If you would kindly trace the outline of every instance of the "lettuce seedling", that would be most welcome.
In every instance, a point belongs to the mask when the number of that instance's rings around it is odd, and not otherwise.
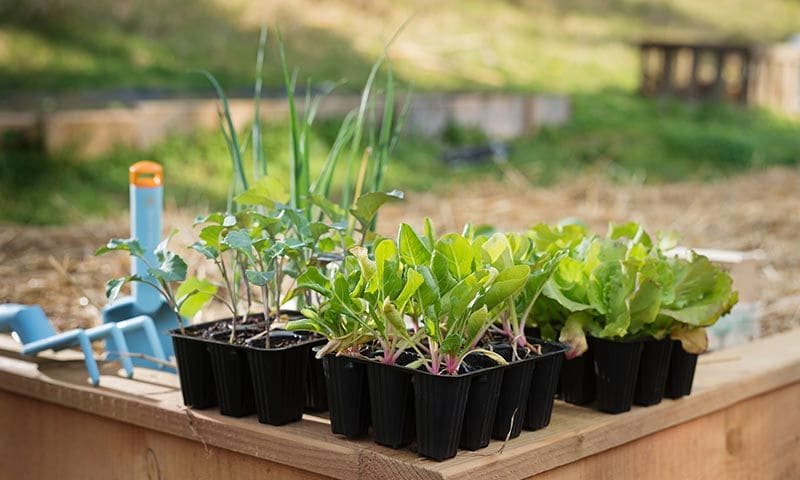
[[[667,335],[682,341],[687,351],[699,352],[705,349],[705,334],[702,328],[714,323],[736,303],[737,297],[728,274],[712,264],[704,257],[694,256],[689,260],[667,258],[661,250],[674,244],[674,236],[661,236],[656,243],[639,224],[632,222],[620,225],[611,225],[606,238],[588,237],[562,257],[541,292],[546,299],[539,308],[549,322],[563,322],[560,329],[560,340],[571,345],[568,358],[580,355],[586,350],[586,332],[598,338],[618,339],[642,337],[662,338]]]

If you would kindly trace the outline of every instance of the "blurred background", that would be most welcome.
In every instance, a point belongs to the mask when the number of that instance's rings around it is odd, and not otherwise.
[[[231,162],[218,126],[216,94],[199,69],[211,71],[229,96],[237,130],[249,127],[260,28],[269,27],[264,70],[264,146],[271,174],[288,178],[289,141],[285,93],[274,28],[281,28],[290,67],[296,71],[299,97],[338,85],[323,101],[310,138],[313,169],[321,166],[345,114],[356,105],[372,65],[399,26],[412,18],[388,51],[400,105],[409,105],[405,128],[391,157],[384,185],[406,191],[406,202],[388,207],[380,221],[381,230],[391,235],[400,220],[418,225],[429,215],[445,230],[458,228],[466,221],[520,229],[540,221],[579,219],[602,232],[609,221],[637,220],[652,228],[679,231],[687,248],[702,248],[731,267],[744,304],[726,336],[747,338],[800,325],[800,214],[800,2],[793,0],[507,0],[503,1],[273,0],[0,0],[0,302],[39,303],[64,327],[97,323],[104,280],[128,270],[126,258],[97,260],[91,253],[111,236],[127,236],[128,165],[145,158],[165,165],[167,224],[191,236],[191,220],[196,214],[224,207],[231,176]]]

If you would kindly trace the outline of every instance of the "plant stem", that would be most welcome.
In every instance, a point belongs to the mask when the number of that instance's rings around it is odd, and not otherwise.
[[[232,311],[233,317],[231,333],[229,341],[232,345],[235,339],[236,324],[238,316],[238,300],[233,286],[228,274],[224,260],[220,255],[218,264],[230,296],[231,300]]]
[[[269,288],[268,290],[266,283],[261,288],[261,295],[264,301],[263,307],[264,309],[264,321],[267,322],[266,338],[265,343],[266,347],[269,348],[269,332],[272,321],[269,312],[269,300],[267,297]]]

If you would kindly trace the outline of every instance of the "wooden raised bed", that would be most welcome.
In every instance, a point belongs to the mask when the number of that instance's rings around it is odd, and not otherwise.
[[[306,415],[301,422],[281,427],[262,426],[253,418],[233,419],[220,416],[214,410],[192,411],[183,408],[176,376],[138,369],[136,381],[118,377],[115,364],[106,364],[99,389],[87,385],[82,362],[69,351],[33,359],[15,354],[16,345],[8,336],[0,336],[0,473],[3,478],[243,478],[440,479],[605,478],[796,478],[800,473],[800,329],[701,357],[693,396],[614,416],[557,402],[550,427],[537,432],[525,432],[504,447],[499,441],[478,452],[461,451],[455,459],[439,463],[419,458],[410,450],[396,451],[365,441],[349,441],[331,435],[325,417]]]

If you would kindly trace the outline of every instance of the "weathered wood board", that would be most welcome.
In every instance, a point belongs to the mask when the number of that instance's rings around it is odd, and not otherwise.
[[[501,450],[502,442],[494,442],[486,449],[476,452],[461,451],[456,458],[439,463],[417,457],[410,449],[396,451],[365,441],[351,441],[331,435],[325,416],[306,415],[302,421],[279,428],[260,424],[254,418],[234,419],[220,416],[215,410],[193,411],[183,408],[175,375],[138,369],[135,381],[117,375],[115,364],[105,364],[100,388],[88,386],[82,364],[70,351],[31,360],[14,353],[16,346],[9,337],[0,336],[0,471],[2,478],[41,478],[51,474],[61,478],[241,478],[444,479],[451,478],[520,479],[542,474],[540,478],[800,478],[800,329],[701,357],[693,396],[613,416],[557,402],[550,427],[537,432],[525,432]]]

